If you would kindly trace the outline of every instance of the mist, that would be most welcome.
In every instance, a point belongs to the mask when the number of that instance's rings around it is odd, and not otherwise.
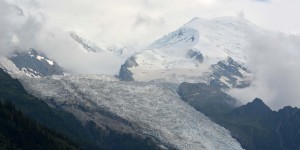
[[[110,51],[105,51],[96,53],[90,52],[84,52],[83,47],[74,41],[70,36],[70,32],[64,31],[60,29],[49,26],[44,26],[41,32],[36,36],[38,37],[35,43],[35,47],[40,50],[44,53],[50,58],[54,60],[69,73],[74,74],[104,74],[117,75],[122,64],[125,62],[126,58],[121,57]]]
[[[252,38],[249,49],[249,69],[256,75],[251,87],[240,90],[233,90],[229,93],[246,103],[257,97],[261,98],[275,110],[287,105],[300,106],[300,84],[299,80],[300,74],[300,38],[295,35],[300,33],[299,7],[300,1],[292,0],[288,2],[280,0],[230,0],[226,1],[218,0],[168,0],[164,1],[134,0],[123,1],[109,0],[67,0],[63,1],[53,0],[36,1],[32,0],[0,0],[0,55],[9,55],[14,51],[20,51],[34,48],[44,53],[69,72],[74,74],[91,73],[116,74],[126,58],[119,57],[109,52],[97,53],[84,53],[82,48],[69,36],[71,30],[99,45],[106,47],[131,47],[136,50],[145,47],[158,38],[176,29],[195,17],[210,18],[222,16],[241,16],[262,27],[276,31],[281,31],[286,33],[277,33],[268,32],[257,35],[248,35]]]
[[[284,33],[273,33],[267,32],[257,35],[248,35],[252,36],[252,40],[250,44],[249,51],[249,62],[248,62],[250,70],[255,74],[255,79],[251,87],[244,89],[240,90],[236,89],[228,92],[241,100],[245,103],[250,101],[257,97],[263,99],[271,108],[276,110],[288,105],[293,106],[300,106],[300,64],[300,38],[299,36],[283,34]]]
[[[0,56],[9,56],[17,51],[25,51],[31,48],[33,48],[44,54],[55,61],[70,74],[91,74],[98,73],[115,75],[118,74],[120,67],[124,62],[126,58],[119,57],[112,52],[90,53],[84,53],[83,48],[70,37],[70,30],[66,30],[57,26],[55,26],[47,20],[45,14],[37,11],[29,11],[31,10],[28,6],[24,9],[13,3],[8,3],[4,0],[0,0],[0,25],[1,23],[0,32]],[[40,7],[36,2],[28,0],[25,4],[35,8]]]
[[[36,35],[38,34],[43,23],[42,19],[40,19],[37,17],[30,14],[28,14],[22,10],[22,9],[15,5],[10,4],[2,0],[0,0],[0,25],[1,23],[0,32],[0,55],[7,55],[13,52],[14,51],[18,51],[26,49],[31,47],[35,41]]]

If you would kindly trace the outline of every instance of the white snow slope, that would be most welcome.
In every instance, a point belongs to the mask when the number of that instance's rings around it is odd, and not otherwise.
[[[84,53],[90,53],[88,52],[99,53],[110,53],[118,56],[122,58],[126,58],[130,56],[136,52],[134,49],[135,48],[126,47],[122,47],[106,48],[105,45],[99,42],[97,44],[80,36],[74,32],[70,32],[70,35],[73,40],[79,45],[77,46],[81,46]]]
[[[63,105],[63,108],[76,106],[80,105],[89,108],[88,111],[96,111],[101,109],[112,113],[132,123],[138,132],[155,137],[165,145],[170,145],[173,147],[184,150],[214,150],[218,149],[227,150],[237,150],[242,149],[239,143],[231,137],[229,131],[211,121],[201,113],[197,111],[180,99],[176,92],[165,87],[159,84],[138,82],[126,82],[118,81],[112,78],[95,75],[91,76],[69,76],[61,77],[39,78],[37,79],[25,77],[21,79],[24,86],[30,93],[45,100],[54,99],[56,105]],[[87,118],[82,120],[89,120]]]
[[[209,20],[205,19],[195,18],[177,30],[163,37],[152,44],[144,51],[134,55],[134,57],[138,66],[129,68],[133,75],[134,80],[139,81],[147,81],[164,78],[169,81],[176,82],[181,82],[185,81],[190,82],[207,82],[208,76],[212,73],[211,66],[219,61],[227,59],[229,57],[243,65],[244,65],[247,59],[247,48],[250,42],[249,33],[261,32],[262,29],[242,18],[226,17],[211,19]],[[191,49],[200,52],[203,56],[203,64],[194,58],[187,57],[187,52]]]

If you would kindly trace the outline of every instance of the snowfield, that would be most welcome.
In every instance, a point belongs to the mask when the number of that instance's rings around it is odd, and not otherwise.
[[[210,65],[206,64],[200,64],[197,60],[184,57],[170,57],[170,55],[164,53],[157,50],[145,50],[143,53],[136,55],[135,59],[139,66],[135,67],[129,68],[132,73],[133,71],[133,78],[137,81],[148,81],[160,79],[165,79],[170,82],[176,83],[189,82],[206,82],[207,78],[211,74]]]
[[[237,150],[242,149],[239,143],[231,137],[229,131],[211,121],[201,113],[197,111],[180,99],[176,92],[164,85],[157,82],[145,83],[147,82],[125,82],[119,81],[113,77],[97,75],[90,75],[86,76],[83,75],[79,76],[70,76],[60,77],[60,76],[44,78],[35,78],[23,77],[21,81],[24,87],[32,94],[48,102],[51,98],[54,104],[60,106],[65,106],[61,108],[75,107],[79,105],[88,108],[89,113],[93,111],[105,110],[126,120],[132,125],[137,132],[154,137],[164,144],[178,149],[187,150],[197,150],[201,149],[214,150],[218,149],[229,150]],[[89,120],[89,118],[84,118],[83,120]],[[89,117],[87,114],[85,117]]]
[[[212,74],[211,65],[217,64],[220,61],[226,60],[229,57],[243,66],[247,67],[248,52],[248,48],[250,44],[251,38],[249,35],[259,32],[264,32],[264,30],[244,19],[231,17],[221,17],[223,18],[207,19],[195,18],[181,27],[177,30],[166,35],[156,41],[145,49],[145,50],[138,53],[133,56],[137,65],[127,68],[132,74],[132,78],[136,81],[149,81],[163,78],[169,81],[179,83],[184,81],[197,83],[202,82],[206,83],[209,82],[208,76]],[[203,62],[188,56],[190,49],[203,55]]]

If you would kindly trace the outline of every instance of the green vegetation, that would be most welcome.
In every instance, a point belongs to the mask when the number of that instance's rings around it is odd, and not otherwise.
[[[47,104],[31,95],[26,92],[26,91],[18,80],[12,78],[0,68],[0,98],[4,99],[9,100],[19,109],[27,116],[50,129],[54,130],[56,132],[71,138],[74,141],[79,144],[80,147],[88,147],[88,149],[97,147],[91,143],[87,137],[89,137],[87,130],[83,127],[81,123],[71,114],[62,110],[50,108]]]
[[[0,150],[30,150],[34,149],[39,150],[74,150],[78,149],[76,145],[71,142],[66,138],[29,119],[25,116],[18,110],[14,106],[11,102],[7,101],[0,101]]]
[[[273,111],[259,99],[256,99],[252,102],[237,108],[233,107],[233,105],[235,100],[227,94],[216,88],[205,84],[200,84],[184,83],[180,85],[178,93],[181,95],[182,99],[199,111],[203,113],[212,120],[230,131],[232,136],[239,141],[244,149],[249,150],[300,150],[300,109],[290,107],[286,107],[278,111]]]
[[[22,111],[24,115],[55,132],[65,136],[77,144],[80,149],[93,150],[98,150],[102,149],[109,150],[139,150],[141,149],[146,150],[161,149],[157,145],[152,139],[148,138],[143,138],[139,136],[131,134],[120,133],[112,130],[107,126],[105,130],[96,126],[94,122],[91,121],[84,125],[78,120],[70,113],[58,108],[53,108],[49,107],[46,103],[31,95],[27,93],[19,81],[10,77],[10,76],[1,69],[0,70],[0,98],[8,100],[15,105],[18,110]],[[2,140],[13,144],[14,141],[5,140],[0,134],[0,138],[4,139]],[[9,136],[17,136],[12,134]]]
[[[277,144],[279,143],[278,138],[276,134],[273,129],[274,128],[269,120],[264,121],[265,118],[270,117],[273,111],[260,100],[256,98],[253,102],[235,109],[228,113],[221,114],[217,115],[208,116],[217,123],[229,130],[234,138],[235,138],[241,143],[242,147],[248,150],[270,149],[275,150],[282,148]]]
[[[300,109],[290,107],[286,107],[278,111],[273,111],[259,99],[255,99],[254,101],[235,109],[229,113],[224,114],[220,115],[209,116],[217,123],[229,130],[234,138],[236,138],[242,145],[242,147],[248,150],[266,150],[270,149],[275,150],[300,150]]]

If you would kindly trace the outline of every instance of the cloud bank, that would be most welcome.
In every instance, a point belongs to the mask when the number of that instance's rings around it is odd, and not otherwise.
[[[291,0],[287,1],[277,0],[262,1],[262,0],[185,0],[166,0],[162,1],[152,0],[84,0],[66,0],[62,1],[56,0],[45,0],[41,1],[29,0],[0,0],[0,55],[6,55],[10,53],[14,50],[22,50],[33,47],[44,52],[48,56],[56,61],[63,67],[73,73],[96,73],[117,74],[121,64],[125,61],[125,58],[121,58],[109,53],[93,54],[95,53],[83,53],[81,48],[69,37],[69,32],[74,31],[99,45],[103,45],[106,47],[119,47],[128,46],[134,49],[138,49],[146,46],[159,37],[176,29],[195,17],[210,18],[222,16],[239,16],[247,19],[265,28],[278,31],[295,34],[300,34],[300,0]],[[300,84],[299,79],[300,75],[299,70],[300,59],[299,52],[299,37],[285,34],[265,34],[263,35],[248,35],[253,37],[249,51],[251,52],[249,62],[251,70],[257,74],[256,80],[251,88],[231,92],[241,99],[248,101],[256,97],[263,98],[272,108],[276,109],[286,105],[300,106]]]
[[[263,27],[278,31],[293,33],[300,33],[300,8],[300,0],[288,0],[290,1],[274,0],[265,1],[259,0],[200,0],[166,0],[162,1],[154,0],[76,0],[45,0],[41,1],[25,0],[9,0],[35,13],[42,13],[47,20],[47,24],[60,28],[66,31],[74,31],[94,41],[108,46],[121,45],[138,45],[142,47],[152,42],[159,37],[174,30],[187,22],[194,17],[211,18],[223,16],[237,16],[242,11],[247,19]]]
[[[34,48],[46,54],[50,58],[56,61],[61,66],[70,73],[79,74],[90,73],[117,74],[121,66],[124,62],[126,58],[119,57],[111,52],[103,52],[98,54],[92,53],[84,53],[82,47],[69,36],[70,32],[49,22],[46,18],[45,14],[41,13],[39,10],[40,5],[34,1],[28,0],[23,1],[20,3],[17,1],[9,3],[3,0],[0,0],[0,25],[1,23],[0,32],[0,55],[9,55],[16,51],[22,51],[27,50],[30,48]],[[28,9],[22,9],[19,5],[20,5]]]
[[[255,75],[255,80],[253,84],[250,88],[239,90],[234,90],[229,92],[245,102],[252,100],[256,97],[262,98],[266,103],[274,109],[279,109],[283,107],[288,105],[295,106],[300,106],[300,42],[300,36],[289,35],[281,33],[273,34],[275,33],[264,33],[259,35],[252,35],[251,45],[249,49],[250,54],[249,61],[250,68]]]
[[[2,0],[0,0],[0,26],[1,24],[0,31],[0,54],[2,55],[6,55],[12,52],[13,51],[20,50],[26,48],[30,48],[34,42],[37,34],[38,34],[42,25],[42,20],[41,20],[36,17],[29,14],[24,13],[22,9],[15,5],[10,4]]]

